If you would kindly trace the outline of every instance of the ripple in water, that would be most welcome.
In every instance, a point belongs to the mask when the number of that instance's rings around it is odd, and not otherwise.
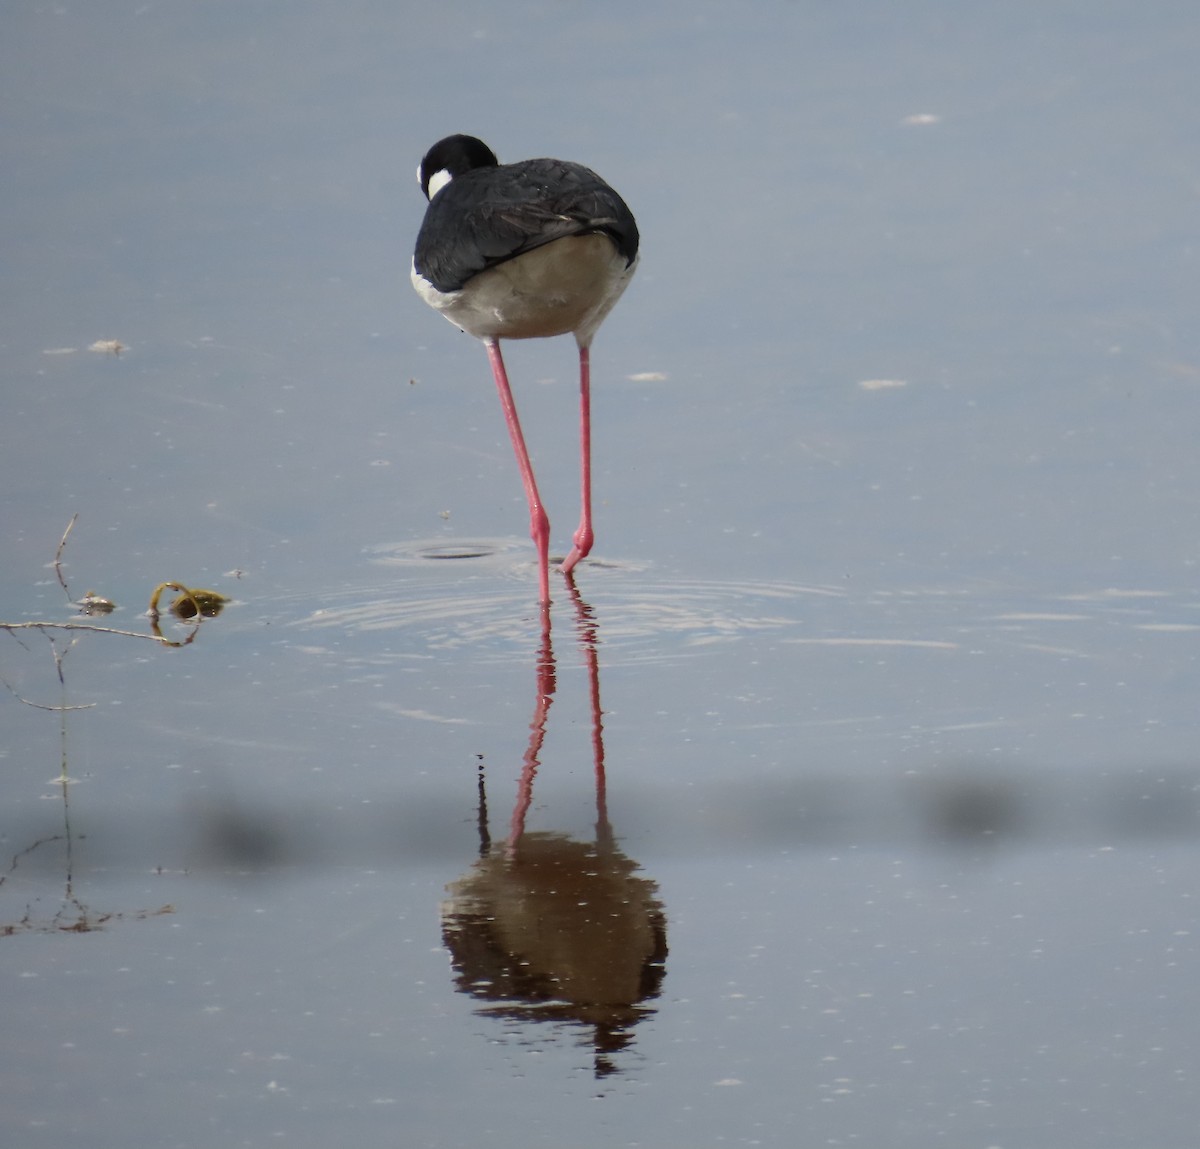
[[[900,647],[923,651],[975,653],[984,646],[1017,648],[1068,658],[1093,658],[1113,636],[1113,628],[1167,636],[1200,629],[1200,604],[1167,591],[1075,589],[1049,593],[992,585],[869,588],[807,584],[782,580],[711,580],[667,577],[644,564],[586,560],[579,568],[577,587],[595,616],[606,663],[669,662],[758,635],[773,643],[845,649],[851,657],[867,657]],[[441,538],[375,547],[368,554],[391,573],[383,582],[347,587],[327,596],[294,624],[308,631],[404,632],[404,654],[472,648],[481,660],[526,661],[538,626],[533,555],[527,541],[515,538],[448,540]],[[573,625],[574,611],[561,575],[552,582],[556,629]]]

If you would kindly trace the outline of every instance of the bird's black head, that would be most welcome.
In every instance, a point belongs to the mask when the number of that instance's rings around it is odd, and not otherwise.
[[[429,199],[446,183],[453,178],[475,168],[499,166],[497,157],[487,145],[477,138],[466,135],[458,134],[444,138],[430,148],[419,165],[418,172],[418,181],[424,195]]]

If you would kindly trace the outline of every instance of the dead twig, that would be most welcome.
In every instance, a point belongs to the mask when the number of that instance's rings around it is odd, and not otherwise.
[[[54,705],[35,702],[22,696],[9,682],[0,677],[0,682],[20,703],[39,709],[59,712],[93,708],[98,704],[92,703],[71,705],[61,704]]]
[[[65,687],[61,660],[78,640],[81,633],[95,633],[147,640],[162,646],[176,648],[188,645],[195,639],[203,619],[214,617],[228,600],[217,592],[190,588],[179,582],[172,581],[159,584],[152,593],[148,612],[151,634],[81,620],[51,621],[0,622],[0,630],[10,633],[24,647],[18,633],[24,631],[37,631],[50,642],[60,683]],[[160,625],[159,603],[163,590],[176,590],[180,596],[169,609],[179,617],[193,620],[190,631],[181,639],[172,639],[163,634]],[[79,516],[75,512],[67,524],[55,552],[52,569],[70,604],[74,605],[63,567],[63,559],[68,541]],[[88,708],[83,706],[51,705],[34,702],[21,696],[8,682],[0,678],[0,682],[22,703],[42,709],[61,711]],[[71,636],[64,649],[59,649],[55,638],[62,631]],[[111,608],[111,604],[89,592],[88,600],[97,599]]]
[[[76,621],[53,622],[37,621],[10,623],[0,621],[0,630],[11,632],[23,630],[36,630],[44,633],[49,630],[84,631],[109,634],[149,640],[162,644],[172,645],[171,641],[159,635],[149,634]]]
[[[58,545],[55,555],[53,566],[58,580],[66,595],[68,602],[71,602],[70,592],[62,569],[61,562],[69,536],[78,518],[78,511],[72,517],[67,526]]]

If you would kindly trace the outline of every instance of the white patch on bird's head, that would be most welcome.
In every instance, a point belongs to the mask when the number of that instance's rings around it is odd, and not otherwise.
[[[442,169],[432,174],[428,181],[428,197],[431,201],[439,190],[451,181],[453,177],[450,171],[446,169]]]

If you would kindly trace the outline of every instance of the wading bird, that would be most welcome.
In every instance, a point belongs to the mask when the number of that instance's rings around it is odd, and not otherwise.
[[[621,197],[594,172],[578,164],[545,157],[501,165],[489,147],[477,138],[455,134],[432,146],[418,168],[418,181],[429,202],[416,242],[411,277],[419,296],[456,326],[484,341],[521,474],[530,513],[530,530],[538,555],[540,603],[549,605],[549,520],[538,492],[498,341],[574,334],[580,354],[582,517],[561,570],[568,575],[592,548],[590,417],[590,346],[595,333],[630,281],[638,261],[639,234],[634,217]]]

